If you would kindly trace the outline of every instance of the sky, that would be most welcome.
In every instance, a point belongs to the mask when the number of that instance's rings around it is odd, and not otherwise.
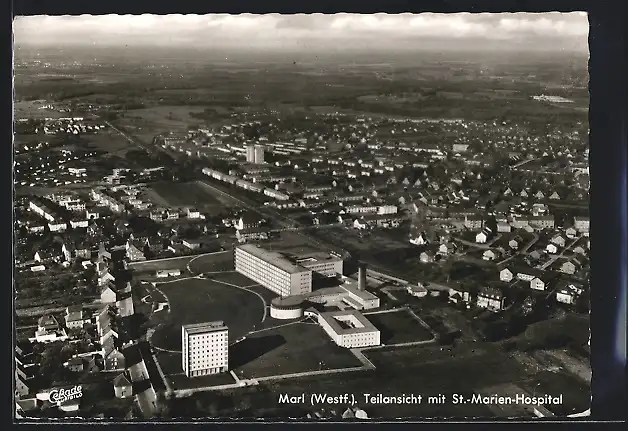
[[[284,15],[278,14],[256,15],[247,14],[237,15],[220,14],[206,15],[164,15],[38,16],[18,17],[13,21],[15,46],[71,46],[75,45],[179,47],[245,49],[347,49],[351,48],[384,49],[423,46],[439,49],[451,47],[464,48],[495,47],[506,49],[529,49],[587,51],[588,19],[584,12],[556,13],[535,14],[526,13],[480,14],[384,14]]]

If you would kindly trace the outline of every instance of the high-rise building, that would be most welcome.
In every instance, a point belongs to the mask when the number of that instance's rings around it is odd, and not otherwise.
[[[257,164],[264,164],[265,160],[264,159],[264,147],[261,145],[255,145],[254,148],[254,163]]]
[[[256,147],[255,145],[247,145],[246,150],[246,159],[247,163],[255,163]]]
[[[203,323],[183,325],[181,330],[182,336],[182,367],[187,377],[193,377],[219,373],[228,371],[228,329],[222,321],[216,321]]]
[[[312,270],[300,265],[293,263],[280,253],[269,251],[251,244],[246,244],[236,248],[234,258],[236,271],[242,274],[283,297],[308,293],[312,291]]]

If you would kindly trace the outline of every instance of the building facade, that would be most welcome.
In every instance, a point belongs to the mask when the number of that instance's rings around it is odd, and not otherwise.
[[[380,345],[380,331],[361,314],[357,311],[353,310],[351,311],[342,311],[322,313],[318,314],[318,322],[334,342],[341,347],[352,348],[374,346]]]
[[[181,330],[182,338],[182,367],[184,372],[187,377],[194,377],[219,373],[228,371],[228,329],[222,321],[217,321],[195,324],[183,325]]]
[[[300,265],[295,265],[282,255],[278,253],[266,250],[251,244],[245,244],[236,248],[234,259],[236,271],[258,283],[275,293],[281,295],[282,297],[307,293],[312,292],[312,270],[306,268]]]

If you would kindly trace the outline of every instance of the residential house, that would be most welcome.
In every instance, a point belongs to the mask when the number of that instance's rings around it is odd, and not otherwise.
[[[497,225],[497,232],[500,233],[508,233],[512,231],[512,227],[509,223],[505,222],[498,222]]]
[[[577,235],[577,231],[574,227],[570,227],[566,229],[565,233],[568,239],[575,239]]]
[[[125,369],[125,358],[122,352],[116,348],[111,349],[104,357],[104,369],[108,371],[123,370]]]
[[[557,254],[558,252],[558,247],[556,244],[552,243],[551,243],[547,245],[545,250],[549,253],[552,254]]]
[[[465,215],[465,220],[464,225],[467,229],[471,230],[475,230],[482,229],[483,223],[483,218],[481,215],[475,214],[471,214],[473,215]]]
[[[495,260],[498,256],[498,252],[490,249],[483,252],[483,260],[490,261],[491,261]]]
[[[482,244],[486,243],[491,236],[492,236],[492,232],[490,228],[485,227],[481,232],[476,235],[476,240],[475,238],[476,243]]]
[[[135,245],[130,241],[127,241],[126,246],[126,256],[131,262],[142,261],[146,260],[146,258],[143,252]]]
[[[430,241],[428,235],[424,232],[420,232],[418,235],[411,237],[409,242],[415,245],[424,245],[429,243]]]
[[[529,226],[536,230],[551,229],[555,228],[555,221],[553,215],[545,215],[543,216],[533,216],[528,219]]]
[[[485,286],[481,288],[479,293],[478,293],[476,305],[481,308],[484,308],[491,311],[500,311],[504,309],[505,302],[505,298],[502,292],[499,288],[489,286]]]
[[[121,317],[126,317],[130,316],[134,314],[134,305],[133,301],[132,296],[129,295],[122,299],[120,299],[116,302],[116,306],[118,310],[118,315]]]
[[[522,237],[518,235],[517,235],[508,242],[508,246],[512,249],[514,250],[518,250],[523,243],[524,241]]]
[[[64,257],[65,261],[72,261],[75,255],[75,253],[74,253],[76,249],[74,245],[67,243],[63,243],[61,251]]]
[[[538,190],[534,195],[535,198],[540,199],[545,199],[545,195],[542,191]]]
[[[574,227],[577,231],[582,233],[584,234],[588,234],[590,229],[590,221],[589,217],[580,217],[576,216],[575,218],[574,216]]]
[[[243,243],[249,241],[269,240],[269,233],[267,228],[261,227],[255,227],[253,228],[238,229],[236,232],[236,237],[240,243]]]
[[[459,303],[463,302],[466,303],[470,303],[472,299],[469,290],[465,287],[461,285],[455,285],[448,290],[449,301],[453,303]]]
[[[554,200],[560,200],[561,198],[559,194],[555,191],[549,196],[549,199]]]
[[[66,327],[69,329],[79,329],[83,328],[84,321],[83,312],[83,307],[80,305],[76,306],[69,306],[66,308],[65,321]]]
[[[45,314],[38,319],[38,330],[43,331],[57,331],[61,328],[56,318],[51,314]]]
[[[20,376],[16,373],[15,386],[15,397],[18,398],[24,397],[30,393],[30,390],[28,382],[27,382]]]
[[[566,243],[566,240],[561,235],[557,235],[553,237],[552,237],[550,241],[551,243],[555,244],[560,247],[565,247]]]
[[[560,272],[567,274],[572,275],[579,271],[583,268],[584,264],[584,259],[580,256],[575,256],[561,264]]]
[[[185,211],[187,218],[193,219],[197,219],[201,218],[201,215],[199,211],[193,208],[188,207]]]
[[[433,252],[431,251],[425,251],[420,254],[420,262],[425,263],[429,263],[434,262],[435,258],[435,256]]]
[[[133,396],[133,386],[131,382],[130,376],[125,372],[118,375],[113,381],[114,390],[116,398],[128,398]]]
[[[239,230],[255,228],[261,227],[262,219],[257,213],[249,212],[248,211],[243,213],[235,224],[235,229]]]
[[[548,280],[546,276],[538,275],[540,276],[536,276],[531,280],[530,281],[530,288],[536,290],[545,290],[547,286],[547,280]]]
[[[570,305],[574,304],[579,296],[584,292],[582,285],[575,283],[562,280],[557,284],[556,294],[556,298],[557,302],[558,302]]]
[[[587,252],[586,251],[584,247],[579,245],[579,246],[574,247],[572,251],[573,251],[573,253],[578,255],[585,256]]]
[[[182,245],[186,247],[191,250],[196,250],[200,248],[201,246],[201,241],[197,239],[182,239],[181,241]]]
[[[456,252],[456,247],[455,243],[444,243],[439,246],[438,253],[444,256],[447,256],[452,254]]]
[[[84,368],[84,362],[83,358],[79,357],[73,357],[75,358],[70,358],[66,363],[65,361],[64,366],[69,370],[75,372],[83,372]]]
[[[512,281],[515,275],[509,268],[504,268],[499,272],[499,277],[501,281],[508,282]]]
[[[107,304],[114,303],[118,300],[118,294],[116,290],[115,285],[112,284],[114,283],[108,283],[101,291],[100,297],[103,304]]]

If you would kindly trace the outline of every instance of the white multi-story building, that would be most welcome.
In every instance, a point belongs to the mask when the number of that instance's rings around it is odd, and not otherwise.
[[[193,377],[219,373],[228,371],[228,329],[222,321],[215,321],[203,323],[183,325],[181,330],[182,338],[182,367],[186,376]]]
[[[254,163],[257,164],[262,164],[265,162],[264,159],[264,147],[261,145],[255,145],[254,148]]]
[[[383,215],[388,214],[396,214],[398,211],[398,207],[394,205],[382,205],[384,206],[379,206],[377,209],[377,214]]]
[[[55,217],[53,211],[48,208],[47,206],[42,203],[31,201],[29,203],[29,209],[37,214],[46,220],[50,222],[55,222]]]
[[[247,244],[236,247],[234,260],[236,271],[242,274],[283,297],[308,293],[312,291],[312,270],[306,268],[300,265],[294,264],[280,253],[269,251],[251,244]]]
[[[380,345],[380,331],[359,312],[355,310],[349,311],[339,311],[320,313],[318,316],[318,322],[337,345],[347,348],[352,348],[374,346]]]
[[[313,254],[302,255],[295,258],[295,263],[298,265],[308,269],[315,273],[328,277],[333,277],[343,274],[343,266],[344,262],[342,258],[324,253],[311,253]]]
[[[590,228],[590,219],[587,217],[580,217],[576,216],[575,218],[574,216],[574,225],[575,229],[579,232],[586,233],[588,233]]]

